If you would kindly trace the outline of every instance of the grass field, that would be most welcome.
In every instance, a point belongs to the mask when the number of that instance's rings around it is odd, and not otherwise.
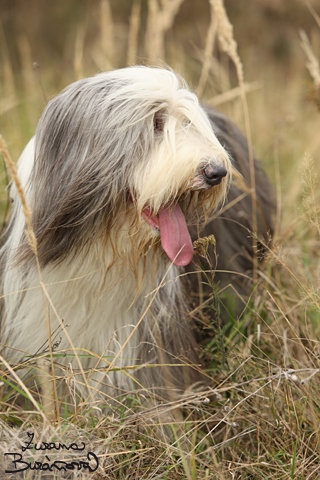
[[[141,0],[47,2],[46,8],[36,0],[11,2],[2,0],[0,4],[0,131],[15,162],[33,133],[42,110],[48,99],[74,80],[105,70],[135,64],[168,65],[183,75],[202,99],[228,115],[245,132],[275,187],[277,208],[275,237],[241,316],[232,320],[227,331],[219,331],[203,349],[210,362],[211,389],[199,392],[191,389],[175,404],[143,404],[134,392],[106,414],[101,414],[101,405],[89,405],[79,400],[74,387],[74,405],[63,408],[58,418],[50,415],[37,400],[18,407],[13,400],[16,394],[29,395],[11,370],[9,389],[3,395],[0,407],[0,478],[21,478],[4,472],[7,452],[19,452],[28,440],[27,433],[34,432],[36,442],[83,443],[100,458],[97,472],[57,473],[52,478],[42,472],[24,471],[22,478],[199,479],[305,479],[320,479],[320,206],[320,69],[320,11],[315,2],[275,0],[269,2],[225,1],[234,29],[234,35],[221,0],[202,1],[196,6],[188,0]],[[1,167],[1,216],[6,217],[7,175]],[[51,459],[75,460],[80,454],[72,450],[47,454]],[[24,458],[45,463],[43,451],[32,449],[23,453]],[[65,382],[75,386],[73,371],[66,371]],[[182,411],[181,422],[168,414]],[[3,373],[11,369],[10,365],[0,363]],[[309,45],[304,34],[299,35],[299,28],[306,31]]]

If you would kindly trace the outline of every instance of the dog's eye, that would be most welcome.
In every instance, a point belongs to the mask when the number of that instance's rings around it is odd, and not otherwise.
[[[164,128],[164,119],[161,115],[157,114],[154,117],[154,131],[158,133],[159,133],[163,132]]]

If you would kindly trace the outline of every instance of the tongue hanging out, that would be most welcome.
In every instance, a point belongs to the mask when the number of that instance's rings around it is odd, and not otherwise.
[[[185,218],[178,204],[176,204],[170,207],[166,206],[162,207],[157,215],[152,217],[150,211],[146,208],[143,209],[142,216],[152,227],[157,228],[160,232],[162,247],[172,262],[177,266],[186,266],[191,262],[193,255],[193,247],[190,235],[187,228]]]

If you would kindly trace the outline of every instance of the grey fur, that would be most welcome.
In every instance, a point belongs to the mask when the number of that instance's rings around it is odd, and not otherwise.
[[[253,268],[253,250],[252,199],[250,193],[229,208],[228,204],[241,196],[243,192],[233,183],[228,192],[224,212],[219,216],[206,224],[199,234],[204,237],[213,234],[216,239],[216,250],[217,258],[216,271],[214,279],[221,287],[232,284],[238,292],[246,298],[252,286],[252,282],[238,273],[251,277]],[[208,115],[215,133],[217,137],[229,154],[234,167],[240,172],[247,187],[251,186],[248,144],[246,138],[231,120],[210,107],[203,106]],[[258,259],[262,260],[265,252],[263,245],[270,244],[274,231],[274,221],[275,211],[274,192],[271,184],[262,168],[261,163],[254,157],[257,210],[257,229],[258,247]],[[195,275],[190,275],[191,288],[197,298],[199,291],[199,278]],[[240,314],[244,307],[244,303],[234,296],[238,308],[233,313],[234,317]],[[201,289],[206,297],[213,293],[203,279]],[[209,257],[215,262],[214,246],[209,246]],[[198,236],[198,228],[193,226],[190,231],[195,240]],[[228,321],[228,313],[222,309],[222,314],[225,322]],[[190,264],[186,269],[190,272],[194,272],[194,267]],[[229,290],[229,294],[233,297],[233,291]],[[202,261],[203,265],[207,267],[206,262]]]

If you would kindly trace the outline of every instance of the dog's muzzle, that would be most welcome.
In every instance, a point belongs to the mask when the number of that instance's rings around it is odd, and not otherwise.
[[[173,264],[179,267],[188,265],[192,261],[193,253],[193,244],[188,229],[184,213],[183,213],[177,200],[176,202],[165,204],[154,214],[146,205],[143,209],[141,213],[142,218],[154,229],[158,230],[160,234],[162,247]],[[192,181],[189,188],[192,190],[208,190],[215,186],[220,184],[228,172],[226,167],[220,161],[205,158],[203,162],[198,169],[195,177]]]
[[[205,182],[209,185],[214,186],[220,184],[222,180],[227,174],[227,169],[222,165],[209,165],[204,169],[203,173]]]

